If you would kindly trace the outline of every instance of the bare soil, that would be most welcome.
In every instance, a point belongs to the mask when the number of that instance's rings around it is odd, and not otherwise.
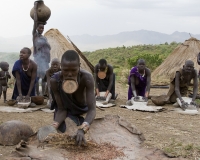
[[[184,115],[177,113],[169,111],[174,108],[172,105],[165,105],[166,110],[162,112],[153,113],[147,112],[134,111],[122,108],[118,106],[126,103],[127,97],[127,86],[117,83],[116,86],[116,91],[119,95],[116,101],[116,107],[107,108],[103,111],[97,108],[97,113],[96,117],[102,117],[108,114],[118,115],[124,117],[138,128],[144,135],[146,139],[142,145],[147,148],[157,148],[162,150],[170,156],[174,157],[179,156],[186,157],[187,159],[198,160],[200,159],[200,142],[199,138],[200,128],[200,115],[194,115],[196,116],[188,115]],[[53,113],[46,113],[42,111],[37,111],[30,113],[6,113],[0,112],[0,123],[2,123],[11,120],[20,120],[27,123],[36,131],[42,126],[47,125],[52,123],[53,117]],[[3,159],[10,154],[12,150],[14,150],[15,146],[0,146],[0,159],[4,160]],[[151,89],[150,95],[156,95],[165,94],[167,91],[167,89]],[[8,89],[8,99],[10,99],[12,93],[12,89]],[[0,102],[0,107],[8,104],[3,103],[3,99],[1,97]]]

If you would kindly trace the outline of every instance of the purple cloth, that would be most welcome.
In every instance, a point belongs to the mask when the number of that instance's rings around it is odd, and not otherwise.
[[[13,76],[16,78],[16,75],[15,74],[17,70],[20,76],[21,82],[21,87],[22,95],[25,96],[26,96],[29,90],[31,79],[31,77],[29,76],[23,71],[22,66],[22,62],[21,60],[17,60],[14,65],[12,71]],[[13,92],[12,99],[16,99],[19,95],[17,87],[17,82],[15,82],[15,84]],[[30,96],[35,96],[35,84],[31,92]]]
[[[128,100],[130,100],[133,96],[131,85],[131,76],[133,76],[138,79],[139,82],[136,86],[135,84],[136,91],[138,96],[143,96],[144,98],[147,84],[147,78],[145,74],[143,78],[138,71],[138,70],[137,66],[136,66],[132,68],[129,75],[128,80],[129,87],[128,92]]]

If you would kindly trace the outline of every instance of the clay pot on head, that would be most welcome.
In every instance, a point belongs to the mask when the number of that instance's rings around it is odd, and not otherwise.
[[[50,18],[51,14],[51,10],[46,6],[42,0],[37,1],[38,3],[38,12],[37,10],[38,20],[39,22],[43,22],[45,24],[46,21]],[[33,7],[30,12],[30,15],[33,20],[34,20],[34,7]]]

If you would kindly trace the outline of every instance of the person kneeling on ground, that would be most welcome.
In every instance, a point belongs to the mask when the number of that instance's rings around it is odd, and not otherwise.
[[[30,101],[30,96],[35,96],[35,87],[37,71],[37,67],[36,63],[29,58],[31,54],[31,50],[29,48],[25,47],[20,51],[20,59],[16,61],[13,67],[12,72],[13,76],[17,79],[16,80],[13,92],[12,99],[18,99],[16,100],[21,101],[23,100],[23,96],[25,96],[25,101],[28,102]],[[32,103],[31,106],[35,106],[36,105]]]
[[[78,126],[80,126],[77,132],[76,139],[77,145],[81,145],[82,142],[86,143],[84,135],[88,130],[96,115],[96,106],[94,90],[94,80],[92,75],[87,71],[80,68],[80,60],[79,56],[77,52],[73,50],[68,50],[62,55],[61,64],[61,71],[54,74],[51,78],[50,82],[52,93],[52,99],[53,97],[52,105],[52,109],[55,108],[54,117],[54,123],[52,124],[54,127],[64,133],[67,125],[64,120],[68,117],[72,119]],[[85,119],[81,116],[86,113]]]
[[[48,95],[49,99],[47,104],[48,108],[50,108],[52,101],[51,91],[50,86],[50,79],[53,74],[61,70],[60,65],[60,60],[58,58],[54,58],[51,62],[51,67],[47,70],[44,78],[45,82],[47,82],[47,87]]]
[[[110,65],[106,63],[108,62],[104,59],[100,59],[98,64],[95,67],[94,71],[95,83],[96,95],[97,99],[101,99],[100,94],[100,92],[105,92],[104,99],[104,100],[109,101],[110,99],[114,99],[114,101],[117,97],[117,94],[115,94],[115,74],[113,72],[113,67]],[[109,97],[107,100],[107,96],[109,96]]]
[[[186,97],[187,96],[188,88],[191,82],[192,79],[193,81],[193,95],[192,100],[190,104],[196,106],[196,102],[195,101],[198,90],[198,78],[197,71],[198,70],[194,69],[194,62],[190,60],[186,60],[184,66],[183,64],[183,68],[181,68],[172,75],[170,79],[171,83],[170,84],[170,88],[167,94],[168,99],[170,103],[174,103],[176,102],[176,98],[180,98],[179,99],[182,105],[181,107],[184,111],[188,106],[188,103],[183,100],[182,97]]]
[[[143,98],[146,102],[148,99],[149,94],[150,90],[151,74],[151,73],[150,69],[146,67],[145,62],[145,60],[141,59],[139,59],[136,66],[131,69],[130,74],[128,80],[129,87],[128,92],[128,101],[131,100],[132,97],[135,97],[134,100],[138,100],[140,98],[137,96],[141,96],[145,98]]]

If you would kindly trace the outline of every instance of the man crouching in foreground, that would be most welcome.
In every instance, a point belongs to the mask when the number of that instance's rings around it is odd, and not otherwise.
[[[55,109],[53,126],[62,132],[65,132],[67,125],[64,120],[68,117],[72,119],[78,126],[80,126],[77,132],[76,139],[77,144],[80,145],[86,142],[84,135],[89,129],[90,125],[93,121],[96,115],[96,104],[94,90],[94,80],[92,75],[87,71],[80,68],[80,61],[79,56],[77,52],[73,50],[67,50],[63,55],[61,59],[61,71],[56,73],[52,76],[50,81],[52,93],[53,100],[52,105]],[[86,113],[85,119],[80,115],[84,115],[82,114]]]

